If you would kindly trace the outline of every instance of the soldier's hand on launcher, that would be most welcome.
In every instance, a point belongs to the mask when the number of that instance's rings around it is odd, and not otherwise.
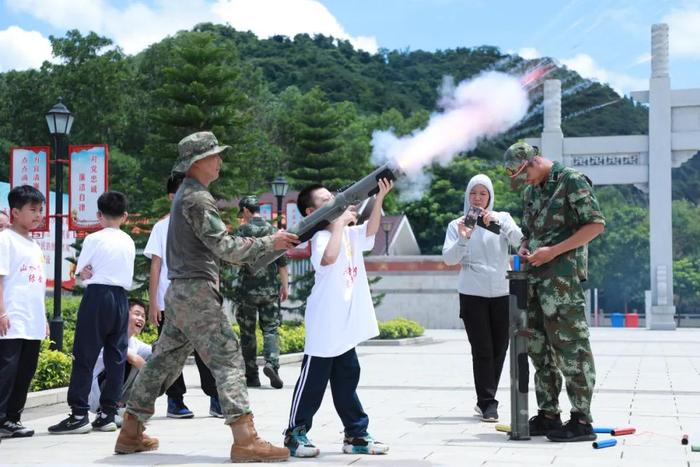
[[[377,201],[382,201],[385,197],[393,188],[394,184],[393,180],[388,180],[383,178],[378,181],[378,185],[379,191],[376,197]]]
[[[540,266],[549,262],[555,258],[554,250],[550,247],[541,247],[536,250],[530,255],[526,257],[527,261],[534,266]]]
[[[281,230],[272,235],[273,241],[273,245],[275,250],[285,250],[290,249],[294,247],[299,244],[299,240],[297,235]]]
[[[521,246],[518,252],[518,256],[519,256],[526,261],[528,261],[528,259],[530,256],[530,252],[528,248]]]

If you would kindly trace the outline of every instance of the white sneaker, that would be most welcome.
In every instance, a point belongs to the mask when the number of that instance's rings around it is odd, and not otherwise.
[[[345,436],[343,444],[343,453],[350,454],[362,454],[377,455],[386,454],[389,450],[389,446],[385,444],[375,441],[369,434],[363,437],[351,437]]]

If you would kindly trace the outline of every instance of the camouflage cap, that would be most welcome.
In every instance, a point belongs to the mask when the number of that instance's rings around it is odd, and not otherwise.
[[[254,195],[250,195],[243,198],[239,201],[239,208],[241,212],[244,208],[258,208],[259,206],[259,202],[257,196]]]
[[[218,141],[212,132],[206,131],[202,131],[190,135],[182,139],[178,144],[178,157],[172,170],[173,173],[186,173],[193,163],[210,156],[218,154],[223,155],[232,148],[227,145],[219,145]]]
[[[504,163],[508,176],[512,178],[516,177],[522,173],[526,166],[534,157],[539,155],[539,150],[536,146],[532,146],[524,142],[520,141],[510,146],[504,154]]]

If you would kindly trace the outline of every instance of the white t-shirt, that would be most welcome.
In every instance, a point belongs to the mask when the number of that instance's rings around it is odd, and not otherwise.
[[[374,245],[374,236],[366,237],[366,225],[345,228],[339,254],[334,264],[321,266],[321,260],[331,237],[331,232],[327,230],[317,232],[311,240],[311,261],[315,271],[315,282],[307,303],[305,315],[306,334],[305,353],[310,356],[333,357],[343,354],[362,342],[377,336],[379,332],[364,263],[363,252],[371,250]]]
[[[134,269],[135,251],[135,244],[129,235],[119,229],[111,228],[105,228],[87,236],[84,241],[78,260],[76,271],[78,275],[86,265],[91,265],[93,274],[91,278],[83,281],[83,285],[98,284],[123,287],[125,289],[131,289]]]
[[[3,283],[3,302],[10,321],[10,328],[5,336],[0,336],[0,339],[17,339],[44,340],[46,333],[45,294],[45,259],[42,250],[35,241],[19,234],[10,229],[0,232],[0,273]]]
[[[105,368],[103,357],[103,349],[101,349],[96,362],[93,372],[92,386],[89,395],[89,401],[90,411],[95,412],[99,409],[101,392],[98,380],[98,376]],[[152,349],[151,345],[144,343],[134,336],[129,338],[127,352],[138,355],[145,360],[151,357]]]
[[[168,279],[168,270],[166,260],[166,255],[167,235],[170,217],[169,216],[155,223],[143,253],[147,258],[152,259],[153,254],[161,258],[161,263],[156,300],[156,304],[159,306],[160,310],[165,310],[165,305],[164,298],[170,282]]]

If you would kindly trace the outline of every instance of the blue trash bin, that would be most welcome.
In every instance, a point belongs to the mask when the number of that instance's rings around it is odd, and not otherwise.
[[[612,327],[624,327],[624,314],[620,313],[612,313],[611,316],[611,323]]]

